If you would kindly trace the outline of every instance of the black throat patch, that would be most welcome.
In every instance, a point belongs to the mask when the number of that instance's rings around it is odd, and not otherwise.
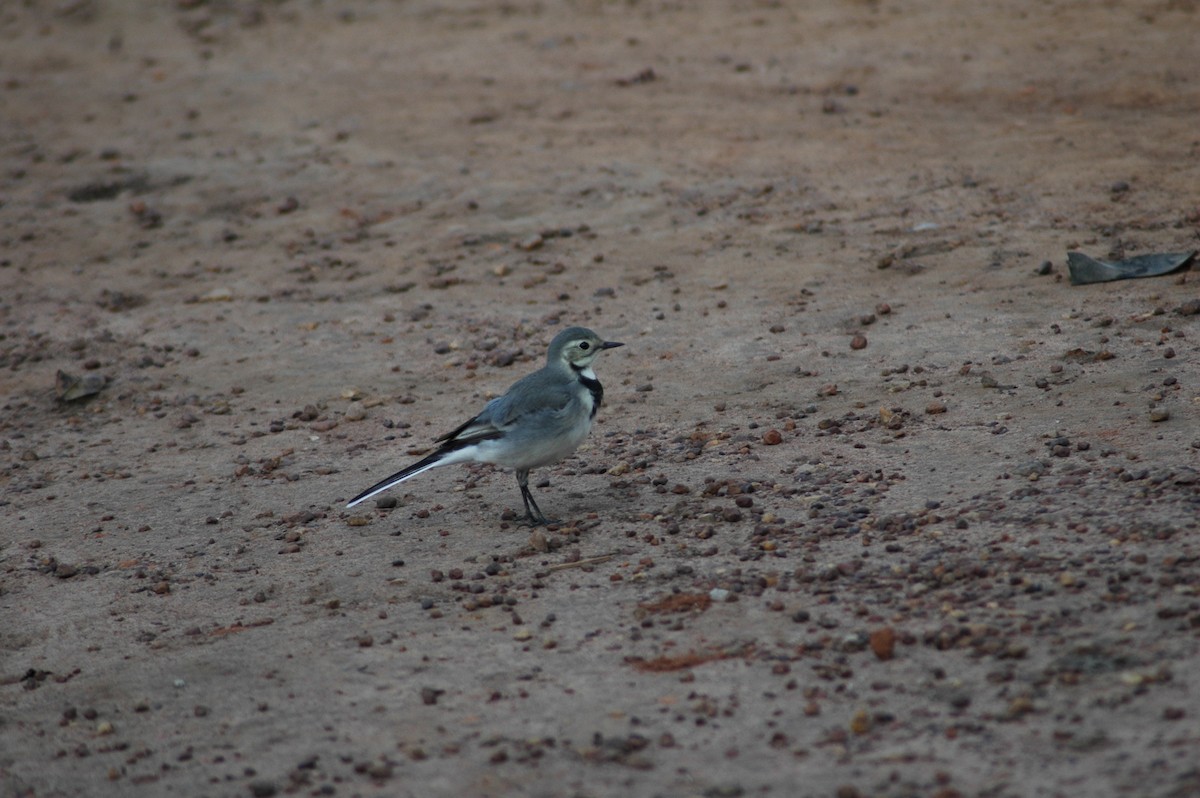
[[[577,370],[579,381],[588,389],[592,396],[593,400],[593,406],[591,410],[590,417],[594,418],[602,403],[604,392],[603,388],[598,379],[585,377],[579,370]]]

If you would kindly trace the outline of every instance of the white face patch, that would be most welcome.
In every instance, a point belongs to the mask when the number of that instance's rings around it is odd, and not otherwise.
[[[599,351],[587,351],[581,350],[575,347],[564,354],[564,361],[568,364],[577,369],[589,366],[599,353]]]

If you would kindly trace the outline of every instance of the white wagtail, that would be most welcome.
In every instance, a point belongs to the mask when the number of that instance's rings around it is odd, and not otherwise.
[[[484,462],[514,469],[530,525],[548,524],[529,490],[528,479],[530,470],[557,462],[572,453],[587,435],[603,399],[603,389],[591,366],[602,350],[623,346],[622,343],[605,341],[594,332],[583,327],[570,327],[559,333],[550,343],[545,367],[515,382],[504,395],[490,401],[478,415],[438,439],[441,444],[436,451],[364,491],[346,504],[349,508],[427,470],[440,466],[464,462]]]

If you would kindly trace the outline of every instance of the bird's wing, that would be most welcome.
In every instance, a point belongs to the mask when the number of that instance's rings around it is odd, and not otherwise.
[[[443,448],[447,447],[456,448],[480,441],[499,437],[502,433],[501,429],[492,421],[493,409],[499,399],[493,399],[480,414],[470,419],[451,431],[439,437],[437,441],[443,443]]]
[[[502,436],[506,430],[526,416],[543,413],[558,413],[564,410],[574,398],[571,392],[558,380],[542,371],[528,375],[515,383],[504,395],[490,401],[481,413],[437,439],[446,448],[456,449],[469,444]]]
[[[490,411],[491,422],[500,428],[507,428],[519,422],[523,417],[539,414],[554,414],[564,411],[575,397],[559,376],[543,370],[524,377],[513,385],[505,395],[493,401],[485,411]]]

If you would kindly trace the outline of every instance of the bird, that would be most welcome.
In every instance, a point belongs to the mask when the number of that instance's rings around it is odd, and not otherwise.
[[[437,439],[436,450],[357,495],[345,505],[348,509],[396,485],[436,467],[465,462],[488,463],[514,469],[530,527],[550,524],[536,503],[528,485],[530,470],[558,462],[572,453],[585,438],[602,403],[605,392],[592,367],[600,353],[625,344],[606,340],[588,328],[573,326],[560,331],[550,342],[544,367],[516,381],[505,394],[489,401],[479,414]]]

